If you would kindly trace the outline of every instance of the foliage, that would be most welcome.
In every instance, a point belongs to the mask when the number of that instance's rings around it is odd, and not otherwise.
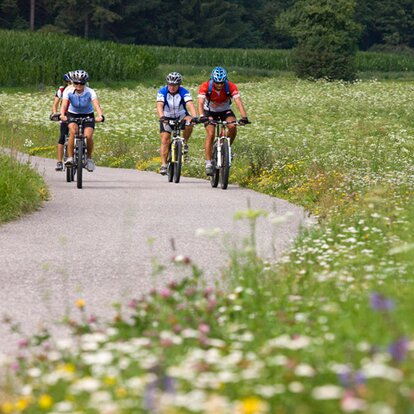
[[[161,269],[174,283],[116,304],[113,319],[106,321],[91,313],[82,297],[76,302],[77,314],[66,315],[65,324],[71,334],[68,338],[55,337],[44,331],[30,338],[8,319],[12,329],[20,334],[17,359],[1,359],[8,383],[0,404],[2,413],[188,413],[219,414],[288,413],[307,414],[357,412],[365,414],[410,412],[413,402],[414,337],[413,304],[414,238],[413,99],[405,81],[313,82],[281,77],[238,84],[252,123],[238,131],[231,177],[249,187],[293,200],[319,216],[320,224],[304,232],[291,251],[275,262],[273,258],[258,258],[253,233],[229,253],[229,264],[218,277],[218,286],[206,286],[196,264],[182,251]],[[96,153],[100,164],[131,161],[149,166],[158,163],[159,133],[154,110],[156,88],[140,86],[126,89],[97,89],[108,121],[96,127]],[[47,92],[13,94],[4,90],[0,95],[2,115],[32,138],[31,149],[55,143],[59,131],[47,118],[53,89]],[[252,229],[260,219],[274,228],[276,238],[290,218],[270,212],[249,210],[236,212],[235,220],[248,222]],[[190,142],[190,159],[185,165],[191,174],[203,165],[202,143],[203,129],[196,127]],[[211,229],[197,229],[198,237],[214,237]],[[198,81],[186,85],[195,96],[201,76]],[[26,114],[14,109],[25,105]]]
[[[154,57],[148,50],[135,46],[121,45],[110,42],[89,41],[79,38],[54,34],[18,32],[0,30],[0,59],[4,63],[0,76],[0,85],[35,85],[56,84],[60,83],[63,74],[71,70],[82,68],[89,72],[91,79],[96,80],[117,79],[115,80],[139,79],[146,73],[154,69],[156,65]]]
[[[156,0],[149,2],[130,0],[55,0],[35,0],[35,29],[44,32],[56,32],[124,43],[188,47],[257,48],[290,48],[294,46],[294,39],[274,21],[294,4],[294,0],[258,0],[251,2],[244,0],[227,0],[219,2],[215,0],[164,1]],[[413,4],[411,0],[357,0],[355,20],[363,29],[359,47],[364,51],[377,44],[385,44],[414,47],[413,29],[414,23]],[[30,2],[21,0],[0,0],[0,28],[20,30],[29,28]]]
[[[291,32],[297,41],[297,46],[294,51],[293,63],[295,72],[300,78],[355,80],[356,70],[354,62],[357,49],[358,31],[358,26],[353,20],[355,5],[355,0],[342,0],[338,1],[328,0],[321,1],[317,0],[310,1],[300,0],[280,18],[285,27],[289,26]]]
[[[48,192],[45,184],[41,177],[27,164],[21,163],[12,156],[8,156],[0,154],[0,223],[14,219],[26,213],[31,212],[39,208],[44,200],[48,198]]]

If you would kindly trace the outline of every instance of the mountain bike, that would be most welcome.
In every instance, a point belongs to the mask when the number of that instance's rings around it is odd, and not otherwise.
[[[94,118],[88,117],[75,118],[78,125],[78,131],[74,138],[74,148],[73,163],[71,166],[67,166],[67,169],[72,171],[68,173],[70,177],[74,178],[75,174],[77,178],[77,188],[81,189],[83,185],[82,178],[83,180],[83,168],[86,168],[87,157],[87,153],[86,138],[84,135],[84,124],[88,122],[92,122]]]
[[[184,139],[181,135],[181,131],[183,127],[187,124],[185,120],[169,120],[165,122],[172,127],[172,138],[169,147],[167,158],[167,177],[169,182],[179,183],[180,180],[182,167],[184,159]]]
[[[214,189],[218,186],[219,180],[222,188],[227,190],[232,159],[230,139],[228,136],[228,124],[242,125],[235,121],[230,121],[230,122],[218,120],[213,120],[208,123],[216,126],[216,132],[213,147],[213,154],[212,158],[213,172],[210,179],[211,185]]]

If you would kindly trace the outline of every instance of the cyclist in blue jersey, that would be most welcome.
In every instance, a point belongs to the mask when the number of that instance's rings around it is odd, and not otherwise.
[[[104,118],[96,92],[92,89],[86,86],[86,82],[90,79],[88,73],[83,70],[77,70],[71,73],[72,86],[66,88],[63,94],[60,112],[60,120],[68,122],[69,129],[68,150],[68,158],[64,165],[73,165],[74,141],[74,137],[78,130],[78,125],[75,119],[86,117],[94,118],[91,122],[85,123],[84,133],[87,140],[87,158],[86,169],[91,172],[95,169],[95,165],[92,159],[93,145],[93,137],[95,122],[102,122]],[[95,119],[94,112],[94,108],[98,115]]]
[[[183,137],[185,142],[184,147],[184,154],[188,153],[188,141],[191,135],[193,127],[191,122],[196,120],[196,109],[189,91],[181,86],[182,80],[181,74],[177,72],[172,72],[167,75],[166,80],[167,84],[158,90],[156,101],[156,107],[160,123],[160,128],[161,144],[160,148],[161,162],[160,174],[166,175],[167,171],[167,159],[172,129],[166,122],[169,120],[185,120],[187,125],[184,128]]]

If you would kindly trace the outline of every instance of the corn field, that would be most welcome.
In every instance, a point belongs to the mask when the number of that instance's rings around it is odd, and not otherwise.
[[[113,42],[92,41],[64,35],[8,31],[0,30],[0,60],[2,68],[0,72],[0,85],[7,86],[50,84],[56,84],[60,82],[63,74],[69,71],[81,68],[87,70],[93,80],[137,80],[156,67],[157,63],[150,51],[137,46],[117,44]]]
[[[94,81],[108,81],[139,80],[151,73],[159,64],[176,65],[213,66],[219,65],[227,67],[252,68],[279,71],[292,71],[290,50],[254,49],[209,49],[127,45],[110,42],[104,42],[57,34],[8,31],[0,30],[0,60],[2,67],[0,74],[0,86],[10,86],[56,84],[60,82],[62,74],[70,70],[82,68],[88,71]],[[357,71],[362,72],[407,72],[414,71],[414,55],[371,52],[358,52],[356,58]]]

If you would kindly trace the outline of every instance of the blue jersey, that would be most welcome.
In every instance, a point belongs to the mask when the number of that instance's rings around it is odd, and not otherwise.
[[[69,86],[71,87],[67,87],[63,93],[62,99],[69,99],[69,105],[68,112],[76,114],[89,114],[94,112],[93,107],[92,101],[97,98],[96,92],[92,89],[88,87],[85,87],[82,93],[78,94],[73,86]]]
[[[187,114],[186,105],[187,102],[192,101],[192,96],[188,90],[181,86],[179,88],[177,92],[173,95],[168,91],[168,87],[167,85],[161,88],[160,88],[157,94],[157,102],[164,102],[164,116],[171,118],[182,118]]]

